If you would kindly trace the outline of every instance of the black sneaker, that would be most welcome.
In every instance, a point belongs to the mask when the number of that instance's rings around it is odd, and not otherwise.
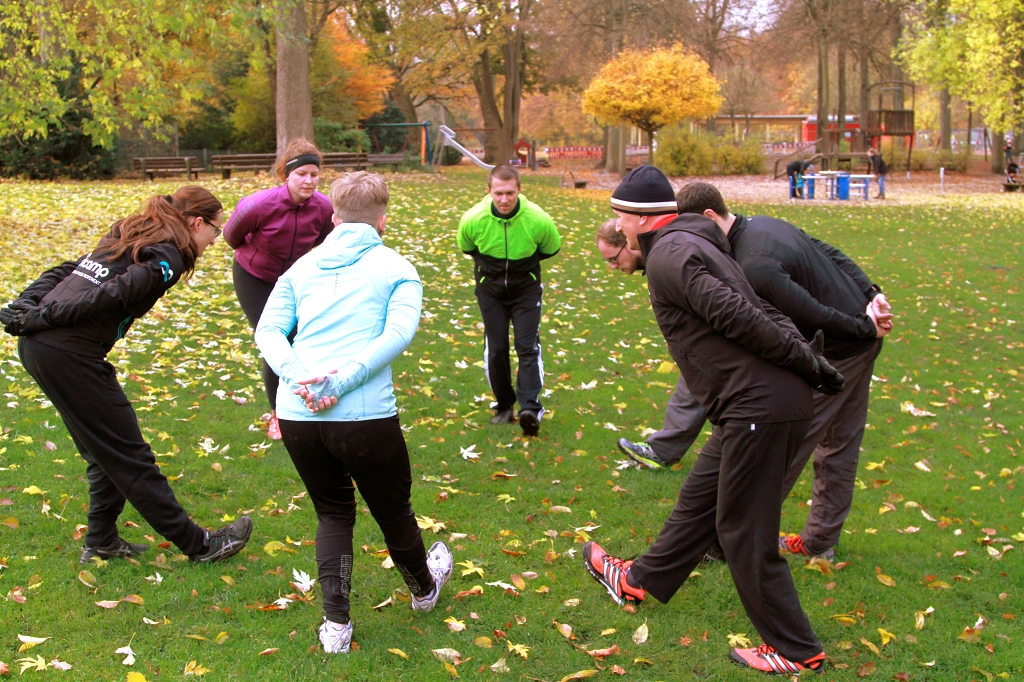
[[[519,416],[519,422],[523,432],[524,436],[533,437],[537,436],[539,432],[539,420],[536,413],[532,411],[520,411]]]
[[[209,563],[219,561],[230,557],[241,551],[245,546],[252,532],[252,522],[248,516],[242,516],[235,521],[212,532],[206,530],[206,551],[190,557],[191,561],[198,563]]]
[[[123,558],[134,557],[143,553],[149,549],[149,546],[145,544],[130,543],[119,537],[111,545],[104,547],[94,547],[84,546],[82,552],[79,564],[87,564],[95,557],[104,560],[114,558]]]
[[[668,468],[672,464],[657,456],[648,443],[644,442],[632,442],[624,438],[620,438],[617,443],[619,449],[629,457],[645,468],[653,469]]]
[[[511,408],[504,410],[498,410],[495,415],[491,420],[491,424],[495,425],[499,425],[513,423],[515,420],[513,410]]]

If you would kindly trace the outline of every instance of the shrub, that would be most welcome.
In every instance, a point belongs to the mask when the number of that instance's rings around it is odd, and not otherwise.
[[[23,177],[33,180],[53,180],[59,177],[75,179],[101,179],[114,177],[118,162],[113,151],[93,144],[90,138],[81,132],[83,122],[91,117],[77,108],[72,108],[65,115],[61,126],[49,126],[47,138],[20,139],[14,136],[0,139],[0,177]]]
[[[668,175],[707,175],[760,174],[765,172],[765,163],[760,141],[756,136],[750,136],[740,144],[735,143],[727,137],[698,132],[690,132],[687,128],[680,126],[663,130],[658,136],[657,163]]]
[[[453,147],[445,146],[442,153],[441,164],[444,166],[449,166],[458,165],[461,161],[463,157],[462,153]]]
[[[320,118],[314,118],[314,133],[316,146],[326,152],[347,152],[368,151],[370,147],[370,140],[365,130],[346,130],[341,124]]]
[[[942,167],[951,172],[967,173],[971,157],[970,150],[966,148],[956,152],[946,150],[924,149],[911,149],[909,169],[913,171],[936,170]],[[904,171],[908,170],[906,149],[898,149],[893,153],[883,151],[883,155],[891,171]]]

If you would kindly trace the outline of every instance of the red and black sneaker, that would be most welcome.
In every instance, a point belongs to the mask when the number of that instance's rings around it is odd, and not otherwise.
[[[613,599],[621,606],[629,602],[635,603],[643,601],[646,595],[646,590],[629,585],[627,578],[627,573],[633,561],[626,561],[609,555],[595,542],[591,541],[584,544],[582,554],[586,568],[597,581],[603,585]]]
[[[824,651],[804,661],[793,661],[785,657],[768,644],[763,644],[755,648],[744,649],[734,648],[730,654],[731,660],[740,665],[769,674],[777,674],[784,675],[797,674],[806,669],[819,673],[823,671],[825,656]]]
[[[831,562],[835,560],[835,552],[833,547],[817,555],[812,555],[806,548],[802,537],[798,534],[781,534],[779,540],[779,550],[792,554],[825,559]]]

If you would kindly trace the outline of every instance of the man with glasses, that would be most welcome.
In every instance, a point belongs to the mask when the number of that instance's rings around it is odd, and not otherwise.
[[[656,229],[672,221],[677,211],[673,188],[665,175],[654,166],[642,166],[629,173],[612,196],[611,205],[618,218],[607,220],[597,232],[595,239],[598,249],[609,268],[628,274],[645,269],[641,253],[630,249],[620,227],[623,223],[643,225],[649,223]],[[620,450],[643,467],[653,469],[670,467],[682,458],[700,434],[706,419],[706,412],[691,394],[680,374],[674,392],[667,405],[663,428],[653,434],[644,442],[634,442],[622,437],[617,444]]]

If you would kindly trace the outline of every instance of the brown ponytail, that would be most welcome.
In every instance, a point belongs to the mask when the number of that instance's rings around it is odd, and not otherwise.
[[[144,247],[159,243],[171,243],[178,249],[185,263],[184,277],[190,277],[199,253],[190,225],[191,218],[200,217],[208,221],[214,221],[224,208],[221,203],[213,194],[201,187],[193,185],[180,188],[172,195],[160,195],[152,197],[148,200],[141,214],[133,214],[114,224],[110,233],[101,240],[97,251],[115,260],[131,249],[133,261],[138,263],[139,251]]]

